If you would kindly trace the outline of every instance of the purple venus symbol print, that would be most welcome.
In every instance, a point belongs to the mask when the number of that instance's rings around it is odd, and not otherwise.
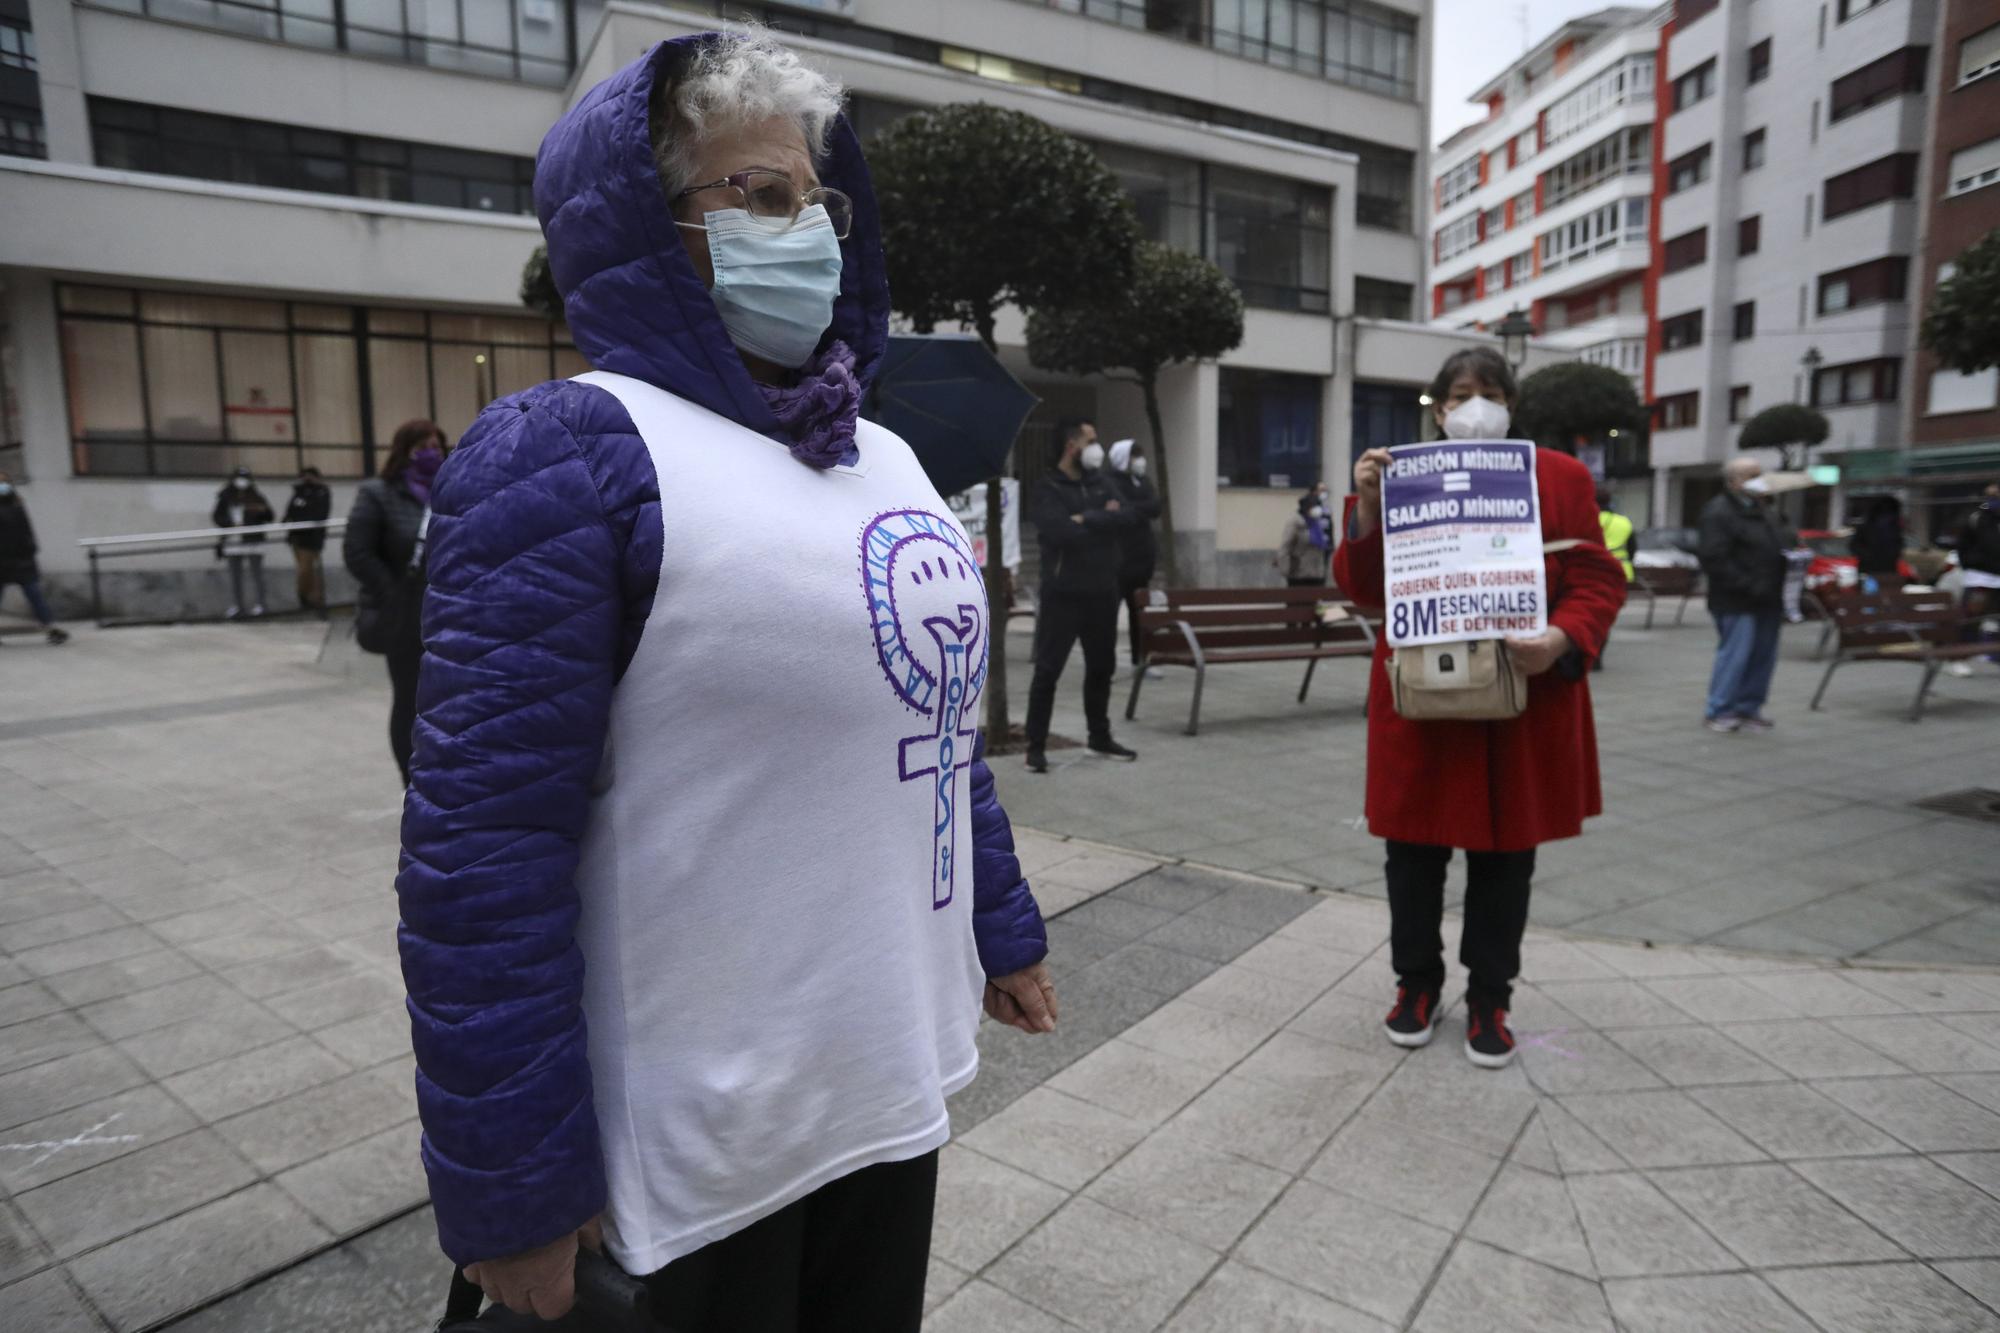
[[[903,704],[931,722],[925,730],[898,743],[898,774],[902,783],[930,778],[933,794],[932,906],[935,911],[953,902],[956,880],[955,816],[960,772],[972,763],[978,701],[986,674],[987,611],[982,576],[964,532],[949,517],[911,508],[878,515],[861,532],[861,570],[878,658],[886,678]]]

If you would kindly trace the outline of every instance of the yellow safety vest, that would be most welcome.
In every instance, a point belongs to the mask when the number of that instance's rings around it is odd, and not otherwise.
[[[1606,510],[1600,512],[1600,522],[1605,546],[1618,558],[1628,582],[1634,581],[1635,573],[1632,557],[1632,542],[1634,526],[1630,519],[1616,512]]]

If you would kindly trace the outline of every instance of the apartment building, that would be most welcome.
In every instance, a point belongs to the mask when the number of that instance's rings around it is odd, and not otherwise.
[[[1547,350],[1622,371],[1644,392],[1648,349],[1650,239],[1659,30],[1669,11],[1663,7],[1614,5],[1563,24],[1473,94],[1488,116],[1450,138],[1437,149],[1432,202],[1430,317],[1442,327],[1492,329],[1516,308],[1529,316]],[[1643,517],[1652,498],[1642,439],[1593,441],[1592,457],[1621,490],[1623,511]]]
[[[0,0],[0,464],[24,476],[54,590],[73,608],[83,585],[76,537],[204,526],[219,478],[244,463],[276,485],[308,463],[333,479],[341,509],[405,418],[430,416],[455,438],[490,397],[585,368],[561,326],[526,316],[516,295],[523,262],[539,239],[528,191],[541,134],[584,90],[656,40],[717,26],[721,11],[770,23],[848,85],[863,136],[914,107],[977,99],[1029,112],[1098,146],[1155,238],[1208,254],[1238,283],[1249,304],[1245,342],[1219,364],[1178,369],[1163,386],[1176,506],[1201,576],[1261,573],[1291,497],[1321,474],[1344,480],[1356,430],[1390,429],[1368,395],[1396,389],[1406,418],[1420,371],[1393,355],[1426,279],[1417,183],[1425,180],[1430,0],[811,0],[797,4],[658,5],[598,0],[343,0]],[[1071,410],[1093,414],[1108,437],[1147,434],[1136,394],[1125,385],[1047,377],[1027,365],[1018,311],[1000,324],[1004,357],[1045,398],[1038,425]],[[139,561],[105,584],[122,610],[199,612],[222,605],[221,580],[204,558]],[[1382,380],[1355,394],[1356,368],[1392,363]]]

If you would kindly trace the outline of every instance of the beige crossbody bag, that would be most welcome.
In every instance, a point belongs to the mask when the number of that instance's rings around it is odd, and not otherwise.
[[[1528,679],[1499,638],[1396,648],[1391,653],[1387,667],[1396,714],[1409,720],[1510,720],[1523,714],[1528,702]],[[1544,554],[1552,554],[1584,544],[1576,538],[1544,544]]]

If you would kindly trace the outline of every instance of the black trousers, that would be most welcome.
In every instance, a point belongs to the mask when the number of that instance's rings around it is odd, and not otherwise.
[[[1137,615],[1133,608],[1134,593],[1143,593],[1151,583],[1151,574],[1149,571],[1142,579],[1130,575],[1122,576],[1119,593],[1120,603],[1127,611],[1130,661],[1133,666],[1138,666],[1142,659],[1142,635]],[[1142,598],[1140,605],[1146,605]]]
[[[1511,984],[1520,970],[1520,946],[1527,919],[1536,850],[1512,852],[1467,852],[1468,876],[1460,959],[1469,974],[1469,995],[1505,1008],[1511,1000]],[[1392,964],[1402,984],[1415,989],[1439,989],[1446,979],[1441,929],[1446,873],[1454,850],[1446,846],[1387,841],[1386,875],[1391,915]]]
[[[919,1333],[936,1193],[938,1154],[933,1151],[915,1159],[867,1167],[836,1180],[745,1229],[671,1263],[646,1279],[658,1321],[671,1333]]]
[[[1057,686],[1073,647],[1081,639],[1084,661],[1083,701],[1091,741],[1110,739],[1109,703],[1115,666],[1117,593],[1086,594],[1046,591],[1041,598],[1037,616],[1034,654],[1035,661],[1025,725],[1026,737],[1030,750],[1042,750],[1048,735]]]
[[[391,649],[385,656],[392,687],[392,704],[389,719],[389,737],[392,751],[406,787],[409,783],[416,712],[416,699],[422,649],[420,641],[412,650],[399,645]]]

